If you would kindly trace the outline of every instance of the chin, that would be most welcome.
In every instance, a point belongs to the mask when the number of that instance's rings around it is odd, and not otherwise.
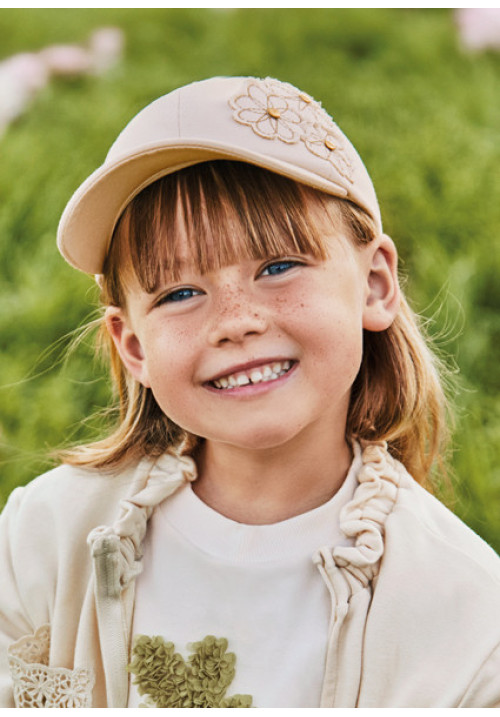
[[[268,425],[266,428],[259,427],[254,430],[245,430],[236,435],[223,438],[214,436],[207,438],[215,442],[222,442],[246,450],[258,451],[261,450],[270,450],[281,447],[296,437],[298,430],[287,430],[282,426],[273,426],[271,429]]]

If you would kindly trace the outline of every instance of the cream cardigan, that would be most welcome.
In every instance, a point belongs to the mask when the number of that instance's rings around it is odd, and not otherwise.
[[[341,513],[341,528],[352,540],[352,545],[319,550],[314,558],[331,596],[331,619],[321,707],[500,707],[500,558],[441,504],[411,479],[402,466],[390,457],[383,444],[368,444],[362,452],[363,463],[354,496]],[[141,545],[152,510],[185,481],[196,478],[192,460],[166,455],[155,461],[143,460],[133,470],[110,476],[63,466],[14,491],[0,519],[0,707],[123,707],[127,705],[130,628],[134,602],[134,580],[141,569]]]

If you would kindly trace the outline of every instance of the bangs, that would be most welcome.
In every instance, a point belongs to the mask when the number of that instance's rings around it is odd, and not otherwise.
[[[327,212],[325,199],[334,199],[279,175],[246,163],[218,160],[192,166],[160,179],[150,185],[132,200],[120,218],[114,233],[104,272],[112,304],[124,305],[124,281],[135,276],[144,292],[154,293],[164,281],[177,281],[183,262],[192,262],[202,274],[245,260],[256,260],[289,254],[309,254],[323,261],[328,255],[321,224],[312,214],[313,207],[324,207],[330,226],[334,218],[330,205]],[[340,227],[342,220],[340,209],[336,214]]]

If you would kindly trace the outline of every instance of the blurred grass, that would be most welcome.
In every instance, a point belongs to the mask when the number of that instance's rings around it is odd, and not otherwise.
[[[451,10],[357,9],[234,9],[4,9],[0,11],[0,59],[21,51],[34,51],[53,43],[84,43],[94,28],[110,25],[120,27],[126,35],[125,61],[105,76],[53,82],[0,140],[0,504],[17,484],[23,484],[48,466],[47,451],[67,441],[88,437],[97,427],[82,420],[110,400],[103,369],[95,364],[88,341],[64,364],[66,337],[95,310],[95,291],[91,280],[68,267],[57,254],[54,241],[58,219],[71,192],[101,161],[119,129],[146,103],[181,84],[217,74],[271,76],[292,82],[321,100],[355,144],[371,172],[380,199],[386,231],[396,239],[413,307],[427,316],[437,344],[460,369],[462,389],[455,398],[460,410],[453,459],[457,514],[500,551],[500,311],[499,193],[500,55],[489,52],[473,55],[461,51]]]

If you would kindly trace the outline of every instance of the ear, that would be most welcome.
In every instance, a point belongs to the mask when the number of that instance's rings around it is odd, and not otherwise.
[[[370,247],[370,261],[367,278],[367,293],[363,317],[363,328],[374,332],[386,330],[392,323],[398,311],[400,304],[400,290],[397,271],[398,258],[396,248],[392,240],[386,235],[381,235]]]
[[[150,386],[144,352],[139,339],[132,329],[129,318],[124,310],[118,307],[111,306],[106,308],[105,317],[105,321],[107,329],[113,341],[123,363],[125,367],[134,378],[147,388]]]

